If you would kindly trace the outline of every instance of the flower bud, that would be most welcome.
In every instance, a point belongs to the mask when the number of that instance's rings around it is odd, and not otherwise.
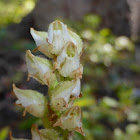
[[[71,76],[72,72],[78,69],[80,65],[80,59],[77,51],[77,47],[71,42],[68,42],[64,47],[61,53],[57,58],[57,60],[54,65],[54,67],[58,68],[59,69],[59,73],[64,77],[69,77],[67,76],[71,77],[70,74]]]
[[[54,56],[55,55],[51,54],[48,48],[49,43],[47,42],[48,34],[49,33],[45,32],[37,31],[32,28],[31,27],[30,32],[37,46],[37,48],[33,51],[40,51],[41,52],[50,58],[53,58]]]
[[[53,69],[52,62],[44,58],[39,57],[35,56],[28,50],[27,52],[26,50],[26,58],[27,66],[29,74],[28,76],[31,77],[35,78],[37,80],[44,85],[44,84],[48,85],[53,84],[53,83],[56,79],[56,76],[54,72],[53,74]]]
[[[44,129],[38,130],[38,129],[37,125],[33,124],[35,125],[32,125],[31,134],[32,132],[32,140],[62,140],[62,138],[60,137],[58,132],[53,129]]]
[[[82,112],[80,108],[81,107],[75,106],[74,106],[69,109],[68,110],[68,111],[61,116],[54,125],[55,126],[53,127],[58,126],[64,129],[68,129],[70,131],[76,131],[82,134],[83,135],[85,135],[82,128]]]
[[[70,37],[67,29],[67,26],[63,24],[63,23],[59,21],[54,21],[56,22],[52,22],[49,27],[48,32],[48,43],[52,44],[49,46],[48,46],[51,53],[54,54],[58,55],[61,51],[64,45],[69,41],[70,41]]]
[[[14,83],[13,86],[13,90],[15,94],[18,99],[16,102],[16,104],[20,104],[21,106],[25,108],[25,110],[36,117],[42,118],[47,111],[47,101],[45,97],[40,93],[36,91],[30,90],[23,90],[16,87]]]
[[[72,92],[75,87],[76,83],[75,81],[63,81],[65,82],[60,82],[60,84],[54,88],[54,89],[50,91],[51,101],[52,106],[54,110],[56,110],[60,111],[64,110],[69,107],[68,104],[70,97],[70,96]]]

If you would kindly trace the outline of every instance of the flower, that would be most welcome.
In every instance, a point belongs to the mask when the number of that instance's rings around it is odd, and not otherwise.
[[[65,110],[71,106],[72,106],[74,100],[77,98],[81,97],[81,93],[80,92],[81,86],[80,79],[75,80],[69,81],[60,82],[54,89],[49,91],[51,98],[51,103],[54,110],[58,110],[61,111]]]
[[[48,47],[49,43],[47,42],[48,34],[49,33],[45,32],[37,31],[32,28],[31,27],[30,32],[37,46],[37,48],[33,51],[40,51],[41,52],[50,58],[53,58],[54,56],[48,49]]]
[[[16,104],[20,105],[26,109],[24,110],[35,116],[41,118],[44,116],[47,111],[47,101],[45,97],[40,93],[36,91],[32,90],[23,90],[16,87],[14,83],[13,86],[13,90],[15,94],[18,99],[16,102]]]
[[[56,110],[62,111],[69,107],[68,105],[70,97],[70,96],[72,92],[75,87],[76,83],[75,81],[63,81],[65,82],[60,82],[54,89],[49,92],[51,97],[51,104],[53,109]]]
[[[27,50],[26,53],[26,61],[29,74],[28,75],[29,77],[33,77],[34,78],[44,85],[45,84],[49,86],[49,85],[54,84],[52,83],[56,80],[56,76],[54,72],[53,74],[53,66],[51,61],[44,58],[38,57],[33,55],[30,51],[31,50]]]
[[[74,71],[75,71],[77,70],[77,72],[79,71],[78,68],[79,70],[80,64],[80,58],[77,51],[77,47],[75,46],[73,42],[68,42],[64,47],[60,55],[58,56],[56,61],[54,65],[54,69],[59,69],[59,73],[64,77],[68,77],[72,78],[76,77],[74,76],[77,75]],[[74,72],[74,74],[72,73]]]
[[[70,41],[74,43],[77,48],[78,54],[80,55],[82,51],[83,45],[82,41],[78,35],[70,30],[68,30],[66,25],[61,22],[57,20],[57,21],[52,22],[49,27],[48,32],[43,32],[37,31],[32,28],[31,27],[30,32],[32,36],[36,43],[37,47],[34,51],[38,51],[37,50],[43,53],[50,58],[54,58],[55,55],[59,55],[61,52],[65,44]]]
[[[70,37],[67,29],[67,26],[63,24],[63,23],[59,21],[54,21],[56,22],[52,22],[49,27],[48,32],[48,42],[50,45],[48,47],[51,53],[54,54],[58,55],[61,51],[65,44],[69,41],[70,41]]]
[[[58,126],[64,129],[68,129],[70,131],[76,131],[82,134],[83,135],[85,135],[82,128],[82,112],[80,108],[81,107],[75,106],[74,106],[70,108],[69,107],[68,111],[61,116],[54,125],[55,126],[53,127]]]

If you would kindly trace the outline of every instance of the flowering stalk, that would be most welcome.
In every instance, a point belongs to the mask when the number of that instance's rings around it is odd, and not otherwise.
[[[31,34],[36,43],[37,47],[34,51],[39,51],[43,53],[52,60],[32,55],[30,50],[26,50],[26,60],[28,71],[28,79],[31,77],[35,79],[42,84],[48,86],[48,93],[47,98],[40,93],[32,90],[24,90],[17,88],[13,83],[13,90],[15,94],[18,99],[15,103],[26,109],[24,110],[24,116],[27,111],[34,116],[41,119],[45,128],[38,131],[37,125],[33,125],[31,130],[32,136],[32,140],[62,140],[69,139],[72,135],[75,130],[83,135],[84,133],[82,127],[82,112],[79,106],[73,106],[73,101],[81,96],[80,90],[81,88],[81,84],[80,80],[82,77],[83,67],[80,63],[80,58],[82,51],[83,45],[82,41],[79,36],[75,33],[68,29],[66,25],[59,21],[56,21],[51,23],[49,27],[48,32],[43,32],[37,31],[31,28]],[[15,139],[11,136],[10,136],[11,140]]]

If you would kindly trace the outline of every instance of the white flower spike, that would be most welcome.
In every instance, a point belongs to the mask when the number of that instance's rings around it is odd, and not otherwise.
[[[17,88],[13,83],[13,90],[17,98],[16,104],[25,109],[24,114],[25,116],[26,111],[35,116],[41,119],[45,129],[38,130],[37,125],[33,125],[31,130],[32,136],[31,140],[64,140],[72,138],[73,131],[77,131],[83,135],[85,135],[82,128],[82,112],[79,106],[73,106],[75,99],[82,97],[81,91],[81,83],[80,79],[82,78],[83,71],[83,67],[80,63],[80,57],[82,53],[83,47],[83,43],[81,39],[78,35],[67,28],[68,27],[59,20],[52,22],[49,26],[48,33],[46,32],[37,31],[32,28],[31,27],[30,32],[37,46],[37,48],[33,51],[40,51],[48,57],[52,59],[51,60],[33,55],[28,49],[26,52],[26,60],[28,72],[28,80],[31,76],[38,81],[43,85],[48,85],[48,93],[46,97],[40,93],[36,91],[30,90],[24,90]],[[10,140],[26,140],[24,139],[18,139],[14,138],[10,135]],[[53,128],[57,126],[60,127]]]

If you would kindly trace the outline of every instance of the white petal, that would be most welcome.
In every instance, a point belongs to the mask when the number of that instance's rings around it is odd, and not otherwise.
[[[43,44],[47,44],[46,40],[48,36],[47,32],[43,32],[34,30],[32,27],[30,30],[30,32],[33,38],[36,43],[37,46],[39,46]]]
[[[46,74],[44,73],[48,72],[52,70],[52,65],[51,61],[48,60],[44,58],[42,58],[35,56],[34,59],[34,61],[38,67],[39,67],[43,74]]]
[[[72,95],[77,98],[79,97],[81,88],[81,84],[80,79],[77,79],[75,89],[74,87],[74,91],[73,89],[71,96]]]
[[[62,32],[61,30],[54,30],[53,32],[54,36],[52,44],[53,46],[53,50],[51,52],[55,54],[59,54],[59,53],[63,47],[65,43]]]
[[[33,56],[29,50],[27,51],[26,52],[26,58],[25,56],[26,59],[27,67],[30,74],[32,75],[36,74],[38,70],[36,69],[36,65],[33,59],[32,58]]]
[[[53,24],[50,24],[48,31],[48,41],[51,45],[52,44],[53,38]]]
[[[14,84],[13,86],[13,90],[18,99],[18,102],[16,103],[20,103],[25,107],[29,106],[33,104],[44,104],[45,103],[45,99],[43,95],[40,93],[36,91],[30,90],[24,90],[17,88]]]
[[[29,76],[34,78],[43,84],[48,84],[44,82],[46,81],[42,81],[45,80],[42,78],[46,77],[44,76],[53,73],[53,66],[51,61],[47,59],[39,57],[32,55],[30,51],[28,51],[30,50],[26,51],[26,61],[29,74]],[[54,74],[55,76],[55,73]]]
[[[82,51],[83,47],[83,43],[80,37],[75,33],[69,30],[69,33],[71,41],[74,43],[77,48],[77,49],[79,55]]]
[[[47,41],[48,36],[47,32],[43,32],[37,31],[32,28],[31,27],[30,32],[31,34],[36,43],[37,47],[37,48],[34,49],[34,52],[39,51],[41,52],[50,58],[53,58],[55,56],[52,54],[51,53],[48,46],[49,46],[49,43]]]
[[[48,41],[51,45],[50,47],[49,45],[49,49],[52,54],[54,54],[58,55],[61,51],[65,44],[69,41],[70,41],[70,37],[67,29],[67,26],[63,24],[63,23],[59,21],[54,21],[56,22],[52,22],[49,27],[48,32]]]
[[[57,56],[57,61],[59,65],[63,63],[68,56],[66,52],[66,45],[69,43],[67,43],[63,49],[59,56]]]
[[[71,41],[70,36],[68,32],[67,26],[65,25],[63,25],[63,37],[65,41],[66,42],[67,42]]]
[[[69,56],[69,58],[67,57],[65,62],[64,63],[64,64],[60,70],[59,71],[60,74],[64,77],[68,77],[70,74],[72,72],[78,68],[79,66],[79,62],[77,65],[76,61],[77,62],[74,58],[70,58]]]
[[[15,94],[18,99],[16,102],[16,104],[20,104],[25,108],[27,109],[25,110],[36,117],[42,118],[44,116],[47,111],[47,101],[45,97],[40,93],[36,91],[30,90],[24,90],[17,88],[13,83],[13,90]]]
[[[71,42],[68,42],[64,47],[61,53],[57,58],[57,65],[58,63],[60,67],[61,65],[59,72],[63,77],[68,77],[74,70],[78,69],[78,68],[80,64],[80,60],[77,50],[76,46]]]

